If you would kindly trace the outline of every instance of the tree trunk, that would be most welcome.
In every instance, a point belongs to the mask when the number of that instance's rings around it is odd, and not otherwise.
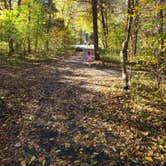
[[[103,2],[101,2],[100,13],[101,11],[101,17],[103,32],[103,40],[104,38],[103,42],[104,48],[107,48],[108,44],[107,41],[107,30],[106,21],[105,17],[104,10]]]
[[[4,0],[4,9],[8,9],[7,0]]]
[[[18,52],[20,48],[21,47],[19,42],[16,42],[15,46],[15,50]]]
[[[123,89],[127,90],[128,88],[129,90],[128,80],[127,65],[127,53],[128,43],[127,39],[123,42],[121,52],[120,51],[121,60],[122,75],[123,83]]]
[[[20,6],[21,6],[21,0],[18,0],[18,1],[17,5]]]
[[[133,25],[134,29],[133,31],[133,35],[132,40],[133,38],[132,45],[132,55],[135,56],[137,52],[137,45],[138,33],[138,29],[139,17],[138,13],[135,13],[136,15],[133,21]],[[135,0],[134,9],[136,6],[137,8],[139,4],[139,0]]]
[[[134,2],[133,1],[135,0],[128,0],[128,10],[127,29],[126,38],[122,45],[122,48],[120,53],[121,59],[122,74],[123,84],[123,88],[124,90],[128,90],[129,89],[128,78],[127,66],[128,52],[128,46],[130,39],[131,33],[131,29],[133,17],[132,15],[133,13],[133,6]]]
[[[12,7],[12,0],[7,1],[9,2],[9,8],[11,11]]]
[[[106,29],[107,37],[109,33],[108,24],[108,17],[107,8],[105,11],[105,17]]]
[[[48,22],[46,32],[49,37],[50,26],[52,17],[50,13],[49,15]],[[45,48],[46,54],[49,50],[49,38],[47,38],[46,41],[45,46]]]
[[[135,10],[133,21],[133,29],[131,37],[132,43],[131,41],[132,52],[131,56],[134,57],[136,56],[137,52],[137,46],[138,36],[139,28],[138,30],[139,20],[139,15],[138,10],[139,0],[134,0],[134,12]],[[133,73],[132,68],[132,63],[130,66],[130,82],[132,78],[132,71]]]
[[[31,19],[31,13],[30,6],[27,7],[29,7],[28,11],[29,9],[28,13],[29,11],[28,16],[28,24],[29,32],[27,40],[28,48],[28,53],[32,52],[31,51],[31,42],[30,35],[31,31],[30,33],[30,27],[29,27]]]
[[[38,16],[37,21],[37,28],[35,34],[35,44],[34,42],[35,47],[35,51],[37,54],[38,50],[38,45],[39,35],[38,37],[39,33],[39,27],[38,29],[39,25],[39,20],[40,22],[39,18],[40,19]]]
[[[7,54],[12,55],[14,51],[14,39],[12,38],[10,38],[8,42],[9,48],[9,53]],[[8,0],[5,0],[4,3],[6,9],[8,9],[8,5],[9,3],[9,10],[12,10],[12,2],[11,1],[13,0],[6,1]],[[7,3],[8,1],[8,4]]]
[[[95,60],[99,60],[100,59],[98,49],[98,31],[97,16],[97,0],[92,0],[92,7],[93,21],[93,26],[94,40],[94,50]]]
[[[45,45],[45,50],[47,54],[49,50],[49,39],[47,39]]]
[[[29,36],[27,40],[29,41],[27,41],[28,45],[28,53],[32,52],[31,51],[31,41]]]
[[[8,45],[9,43],[9,55],[12,55],[14,51],[14,40],[12,38],[10,39]]]
[[[37,51],[38,49],[38,32],[36,32],[35,43],[35,52],[39,52]]]

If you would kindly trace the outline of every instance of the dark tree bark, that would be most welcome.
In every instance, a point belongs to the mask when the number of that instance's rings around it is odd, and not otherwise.
[[[35,38],[35,44],[34,42],[35,47],[35,52],[37,52],[38,48],[38,32],[39,34],[38,29],[37,27]],[[39,17],[37,20],[37,25],[39,25]]]
[[[17,5],[20,6],[21,6],[21,0],[18,0],[18,1]]]
[[[14,52],[14,39],[12,38],[10,38],[8,42],[9,49],[9,53],[7,54],[12,55]],[[8,8],[9,7],[9,10],[12,10],[12,0],[8,0],[8,4],[7,5],[7,1],[5,0],[5,6],[7,10]],[[8,6],[8,5],[9,5],[9,6]]]
[[[125,90],[129,89],[128,76],[127,67],[128,51],[128,46],[130,39],[131,33],[131,29],[133,18],[132,13],[133,15],[133,12],[134,0],[128,0],[128,14],[127,25],[127,29],[126,38],[122,45],[122,48],[120,53],[121,59],[122,74],[123,84],[123,89]]]
[[[103,31],[103,40],[104,38],[103,42],[104,48],[107,48],[108,44],[107,41],[107,34],[108,36],[107,31],[108,33],[107,28],[106,20],[105,15],[106,17],[105,10],[103,5],[103,1],[101,1],[100,5],[101,19]]]
[[[11,11],[12,7],[12,0],[7,1],[9,2],[9,8]]]
[[[9,43],[9,55],[12,55],[14,51],[14,40],[12,38],[10,39],[8,45]]]
[[[4,9],[8,9],[7,0],[4,0]]]
[[[105,20],[106,26],[106,30],[107,36],[109,34],[108,23],[108,11],[106,9],[104,15],[105,13]]]
[[[47,27],[46,32],[48,35],[49,37],[49,33],[51,24],[51,21],[52,17],[50,12],[48,19]],[[49,38],[47,38],[46,41],[45,46],[45,48],[46,54],[49,50]]]
[[[37,52],[38,48],[38,35],[36,35],[35,42],[35,52]]]
[[[31,51],[31,41],[29,36],[27,40],[28,46],[28,53],[32,52]]]
[[[93,21],[93,26],[94,40],[94,50],[95,60],[100,60],[98,49],[98,31],[97,16],[97,3],[98,5],[97,0],[92,0],[92,7]]]
[[[139,0],[134,0],[134,13],[133,24],[133,28],[131,37],[132,43],[131,41],[132,52],[131,56],[134,57],[136,56],[137,52],[137,44],[138,38],[139,26],[138,28],[139,24],[139,11],[138,13]],[[132,63],[130,66],[130,81],[132,78],[132,71],[133,73],[132,69],[133,71],[132,67]]]
[[[46,53],[49,51],[49,40],[47,38],[45,45],[45,49]]]

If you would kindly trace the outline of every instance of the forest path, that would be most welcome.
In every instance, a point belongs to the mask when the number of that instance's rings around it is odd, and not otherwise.
[[[109,162],[109,156],[102,151],[107,148],[102,142],[103,140],[99,137],[104,137],[97,133],[101,130],[105,130],[102,125],[97,124],[101,122],[95,118],[95,113],[96,109],[104,109],[106,101],[103,92],[110,91],[110,86],[113,81],[120,77],[120,72],[100,67],[94,64],[90,67],[85,61],[85,51],[62,61],[51,60],[43,62],[38,65],[30,67],[25,67],[21,70],[17,69],[13,69],[7,70],[2,68],[0,76],[0,87],[1,93],[5,93],[8,100],[7,106],[8,114],[11,115],[9,120],[5,114],[1,122],[0,135],[0,144],[1,148],[0,159],[0,163],[7,165],[17,165],[26,163],[30,165],[69,165],[90,164],[94,162],[95,163]],[[107,131],[107,137],[111,136],[111,132]],[[99,142],[101,142],[97,149],[97,138]]]
[[[77,87],[84,88],[91,91],[92,92],[98,92],[102,91],[103,92],[110,91],[111,84],[116,80],[120,78],[122,76],[121,75],[120,71],[102,66],[96,65],[96,64],[92,62],[91,67],[86,61],[86,51],[84,51],[79,53],[78,52],[77,56],[73,56],[68,59],[64,60],[62,63],[62,61],[58,64],[61,65],[57,68],[63,73],[64,73],[61,78],[61,80],[64,80],[64,82],[76,85]]]
[[[112,68],[104,67],[94,62],[90,68],[85,61],[86,52],[82,52],[63,60],[52,59],[43,61],[18,68],[0,68],[0,94],[5,95],[0,100],[0,120],[0,165],[5,166],[89,166],[93,165],[100,166],[123,165],[142,165],[145,159],[145,154],[149,154],[149,143],[155,140],[158,142],[156,138],[160,134],[164,127],[164,115],[160,111],[155,113],[151,112],[143,113],[139,110],[133,113],[132,102],[133,104],[132,96],[123,93],[120,89],[113,91],[116,82],[116,87],[121,77],[121,72]],[[146,121],[150,117],[154,117],[154,122],[157,116],[161,127],[157,128],[157,123]],[[162,165],[160,161],[155,160],[155,165]],[[154,152],[157,156],[159,150],[155,148]],[[158,129],[153,133],[152,128]],[[150,162],[151,158],[146,158]],[[161,158],[162,162],[165,159]],[[152,108],[155,110],[158,108]]]

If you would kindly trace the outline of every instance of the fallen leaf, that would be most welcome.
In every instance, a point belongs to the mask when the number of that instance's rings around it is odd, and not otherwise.
[[[152,157],[148,156],[144,158],[146,159],[144,160],[152,162],[153,161]]]

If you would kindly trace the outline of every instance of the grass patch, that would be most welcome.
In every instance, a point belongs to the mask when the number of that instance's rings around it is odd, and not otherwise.
[[[102,54],[101,59],[106,62],[111,62],[120,63],[120,56],[115,54],[110,54],[112,55],[106,54],[104,55],[103,56]]]
[[[110,51],[109,49],[99,49],[100,55],[101,60],[104,62],[121,63],[120,62],[120,57],[118,53],[114,51]]]

